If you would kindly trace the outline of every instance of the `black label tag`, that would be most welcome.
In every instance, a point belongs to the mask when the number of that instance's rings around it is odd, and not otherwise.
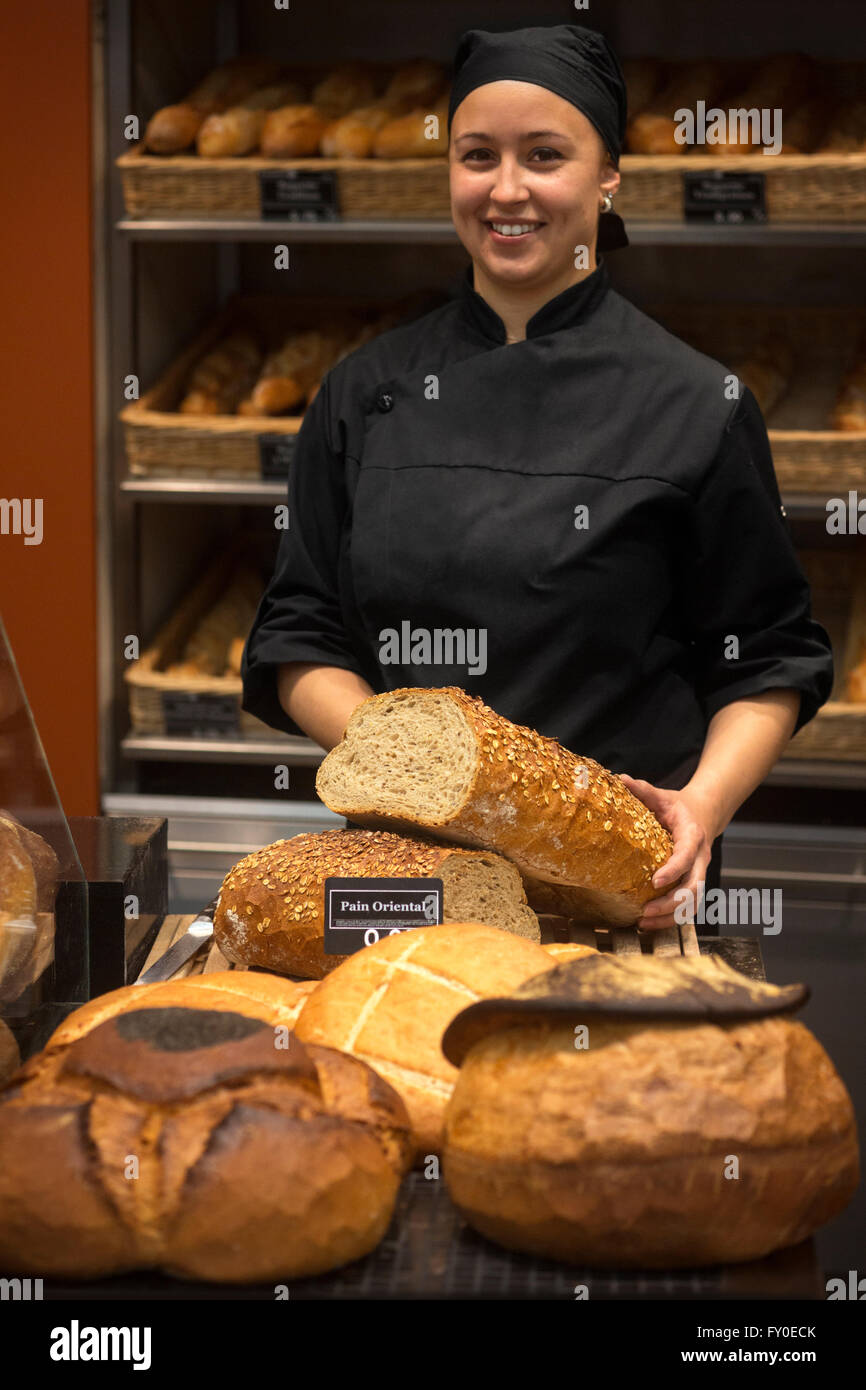
[[[325,880],[324,954],[350,954],[385,937],[413,928],[442,924],[443,886],[439,878],[404,878],[330,877]]]
[[[290,464],[293,458],[297,438],[296,434],[267,433],[259,436],[259,455],[261,478],[268,480],[286,481]]]
[[[285,170],[260,170],[261,217],[293,222],[316,222],[340,220],[336,170],[311,170],[285,169]]]
[[[766,221],[765,176],[760,173],[715,170],[704,172],[684,172],[684,216],[686,221],[695,222],[737,223]]]
[[[215,737],[239,734],[239,712],[237,698],[233,696],[202,693],[163,691],[163,709],[166,735],[197,737]]]

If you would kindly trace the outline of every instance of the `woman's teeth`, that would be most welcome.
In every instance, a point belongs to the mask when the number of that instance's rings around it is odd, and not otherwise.
[[[501,235],[510,236],[519,236],[534,231],[537,224],[509,224],[492,222],[491,225],[494,231]]]

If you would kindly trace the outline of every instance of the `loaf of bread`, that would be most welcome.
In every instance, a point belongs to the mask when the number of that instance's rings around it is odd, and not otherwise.
[[[327,877],[439,877],[443,884],[443,914],[446,922],[481,921],[536,942],[540,939],[537,917],[528,906],[518,871],[495,853],[470,851],[382,831],[349,829],[299,835],[273,844],[246,857],[232,868],[223,883],[214,920],[215,941],[226,958],[234,962],[320,980],[346,957],[324,954],[324,887]]]
[[[151,153],[170,154],[182,152],[193,143],[204,121],[209,114],[223,111],[243,101],[257,89],[277,81],[281,70],[279,64],[267,59],[242,56],[231,60],[213,70],[179,103],[163,107],[152,116],[145,130],[144,145]]]
[[[178,660],[166,665],[165,671],[176,676],[221,676],[229,670],[231,647],[237,635],[249,633],[261,594],[261,579],[253,569],[241,566],[233,572],[224,591],[198,622],[186,640]]]
[[[652,888],[652,873],[671,856],[672,840],[653,815],[617,778],[591,759],[579,758],[553,740],[509,721],[457,687],[438,689],[403,689],[370,697],[351,713],[341,742],[326,756],[317,774],[316,791],[328,807],[357,823],[410,833],[417,828],[470,847],[494,850],[512,860],[522,872],[530,907],[550,912],[548,885],[555,887],[559,913],[579,920],[630,924],[638,919],[645,903],[667,890]]]
[[[721,92],[724,82],[723,70],[718,63],[704,61],[679,65],[668,81],[636,115],[630,117],[627,128],[627,147],[629,152],[652,155],[676,155],[693,152],[689,146],[677,142],[675,114],[679,109],[694,109],[697,101],[702,99],[709,107]]]
[[[9,914],[10,918],[21,918],[32,919],[36,914],[37,894],[36,879],[33,865],[26,848],[22,845],[17,826],[4,817],[0,822],[0,910]]]
[[[320,154],[327,158],[365,158],[371,155],[377,132],[388,122],[394,120],[397,114],[396,104],[382,101],[352,111],[338,118],[328,125],[320,142]]]
[[[334,115],[343,114],[373,101],[381,71],[373,64],[355,61],[348,61],[335,67],[313,88],[312,103]]]
[[[0,1267],[23,1274],[88,1278],[138,1269],[156,1269],[178,1278],[222,1282],[270,1282],[321,1273],[369,1253],[386,1231],[411,1151],[405,1107],[391,1087],[359,1059],[299,1042],[296,1035],[238,1010],[159,1006],[118,1013],[66,1046],[33,1056],[0,1093]]]
[[[830,424],[833,429],[850,432],[866,432],[866,352],[855,361],[842,379],[830,418]]]
[[[849,1096],[829,1057],[808,1029],[784,1015],[808,994],[797,986],[780,989],[749,980],[714,959],[598,955],[559,966],[518,989],[511,1000],[485,1001],[462,1012],[447,1029],[442,1046],[460,1070],[445,1122],[443,1173],[452,1199],[476,1231],[509,1248],[566,1261],[577,1267],[654,1268],[695,1267],[753,1259],[803,1240],[844,1208],[859,1183],[855,1117]]]
[[[455,1014],[478,998],[508,993],[524,980],[554,966],[554,961],[541,946],[479,923],[452,923],[404,932],[382,940],[350,956],[321,982],[308,998],[296,1027],[297,1036],[307,1043],[318,1043],[366,1061],[401,1094],[410,1116],[417,1160],[439,1152],[445,1107],[457,1074],[441,1053],[441,1036]]]
[[[259,143],[267,112],[291,104],[300,104],[303,100],[303,89],[295,82],[287,81],[258,89],[241,103],[220,113],[212,113],[206,117],[197,133],[196,146],[199,156],[207,158],[242,156],[256,149]]]
[[[790,113],[783,112],[782,127],[782,144],[779,152],[784,155],[807,154],[814,152],[828,126],[829,116],[829,109],[827,101],[822,95],[810,95],[796,104]]]
[[[263,353],[254,336],[244,329],[229,334],[218,342],[215,347],[199,360],[191,372],[178,408],[182,413],[209,416],[234,413],[240,401],[249,393],[259,374],[263,360]]]
[[[260,137],[260,152],[266,158],[295,158],[315,155],[318,151],[323,134],[335,118],[335,113],[314,104],[289,104],[266,114]]]
[[[371,153],[378,158],[413,158],[439,156],[447,154],[449,143],[447,123],[448,97],[447,91],[437,102],[426,107],[420,106],[384,124],[375,135]],[[429,116],[435,116],[438,125],[434,127],[429,121]]]
[[[400,65],[392,75],[384,92],[383,101],[394,106],[401,106],[404,111],[434,104],[442,94],[446,84],[446,73],[442,64],[425,58],[419,58]]]
[[[52,912],[55,902],[59,872],[58,858],[50,844],[41,836],[24,825],[8,810],[0,808],[0,827],[4,826],[14,834],[23,853],[29,860],[33,870],[36,893],[36,912]],[[0,891],[0,907],[6,907]]]
[[[269,1024],[293,1029],[310,993],[316,988],[315,982],[293,982],[275,975],[243,970],[227,970],[150,984],[126,986],[96,997],[69,1014],[53,1032],[45,1045],[44,1052],[49,1054],[76,1041],[96,1027],[119,1014],[142,1008],[178,1007],[225,1010],[260,1019]]]
[[[292,333],[276,351],[268,355],[249,394],[238,403],[238,415],[277,415],[297,408],[302,404],[313,385],[317,383],[328,369],[348,336],[345,327],[335,324],[326,324],[317,329]]]

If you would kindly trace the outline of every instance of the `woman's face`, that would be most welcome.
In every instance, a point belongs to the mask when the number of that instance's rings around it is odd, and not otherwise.
[[[620,178],[607,157],[601,137],[589,120],[568,101],[535,84],[504,79],[475,88],[461,103],[453,118],[449,154],[452,215],[458,235],[475,263],[480,262],[491,279],[528,286],[561,277],[575,267],[575,247],[589,247],[588,268],[594,268],[598,218],[604,193],[616,191]]]

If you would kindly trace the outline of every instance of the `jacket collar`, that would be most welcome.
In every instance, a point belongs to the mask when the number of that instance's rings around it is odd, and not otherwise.
[[[586,318],[598,307],[609,288],[609,276],[603,259],[599,256],[596,269],[583,279],[555,296],[542,306],[528,321],[526,327],[526,339],[536,338],[574,326]],[[459,301],[462,316],[474,330],[490,343],[502,345],[506,343],[506,331],[504,323],[498,314],[473,287],[473,268],[470,264],[461,280]]]

